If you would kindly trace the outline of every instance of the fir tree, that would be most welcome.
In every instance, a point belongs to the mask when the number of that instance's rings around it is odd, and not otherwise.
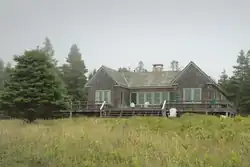
[[[64,88],[62,83],[55,73],[54,68],[54,64],[50,60],[50,59],[43,51],[37,50],[33,50],[31,51],[26,51],[23,55],[13,57],[16,64],[15,68],[11,72],[8,82],[6,82],[3,92],[1,96],[1,105],[2,109],[6,111],[11,116],[19,116],[31,119],[32,122],[37,116],[42,116],[47,117],[51,115],[52,111],[68,107],[66,89]]]

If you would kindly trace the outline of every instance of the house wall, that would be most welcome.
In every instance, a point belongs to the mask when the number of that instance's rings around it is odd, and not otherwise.
[[[111,90],[111,101],[113,105],[115,102],[115,91],[114,93],[115,85],[115,81],[104,71],[106,70],[100,69],[100,71],[96,74],[95,78],[92,79],[90,84],[91,86],[92,87],[88,87],[88,103],[93,103],[95,100],[95,91],[98,90]]]
[[[177,92],[180,96],[181,99],[183,99],[183,88],[202,88],[202,101],[207,101],[211,99],[214,95],[214,93],[216,98],[216,96],[217,88],[211,85],[209,86],[207,83],[211,82],[207,77],[196,68],[192,65],[182,74],[182,76],[175,82],[178,83]]]
[[[129,89],[117,86],[114,89],[114,106],[116,107],[120,107],[129,106],[130,102],[129,103],[130,99],[130,91]],[[123,97],[122,99],[121,97],[121,92]]]

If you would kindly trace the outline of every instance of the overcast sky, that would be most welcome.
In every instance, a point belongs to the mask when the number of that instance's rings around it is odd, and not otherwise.
[[[70,47],[74,43],[78,45],[82,54],[86,64],[89,69],[98,68],[103,64],[112,68],[117,68],[123,66],[134,68],[141,59],[144,63],[146,68],[151,69],[152,63],[163,63],[165,69],[169,69],[170,65],[170,61],[174,59],[179,61],[183,68],[191,59],[203,70],[209,75],[217,79],[224,67],[231,74],[233,64],[235,64],[238,52],[242,49],[246,50],[250,48],[250,0],[151,0],[0,0],[0,38],[1,58],[7,61],[11,60],[13,55],[22,53],[26,49],[34,48],[44,41],[45,36],[48,36],[51,40],[56,52],[56,58],[62,63],[67,55]]]

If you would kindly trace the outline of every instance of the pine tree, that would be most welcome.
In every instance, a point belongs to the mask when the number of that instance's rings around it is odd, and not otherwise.
[[[19,116],[27,118],[31,121],[35,120],[35,116],[42,116],[47,117],[51,115],[54,110],[62,109],[67,108],[67,97],[66,90],[63,85],[59,78],[55,75],[54,66],[50,59],[43,51],[37,50],[33,50],[31,51],[26,51],[23,55],[14,57],[14,61],[17,63],[13,71],[11,71],[11,76],[8,82],[6,82],[1,98],[1,106],[3,110],[7,111],[10,116]]]
[[[5,70],[4,63],[2,59],[0,59],[0,91],[1,93],[4,87],[5,75]]]
[[[68,92],[71,97],[72,101],[73,104],[81,102],[86,101],[86,92],[84,91],[84,87],[87,81],[86,73],[89,71],[86,68],[84,60],[82,60],[82,56],[76,44],[73,44],[70,49],[66,62],[67,63],[62,66],[63,77],[67,87]]]
[[[220,86],[221,87],[226,90],[226,87],[228,83],[228,79],[229,79],[225,69],[224,68],[221,74],[220,79],[219,78],[218,83]]]
[[[234,98],[233,98],[237,108],[240,110],[242,110],[243,104],[245,100],[246,102],[246,96],[245,91],[247,90],[248,80],[247,82],[250,73],[249,72],[249,59],[247,54],[242,50],[241,50],[237,58],[237,65],[232,67],[235,69],[234,70],[233,72],[233,76],[231,77],[227,87],[229,88],[226,88],[234,94]]]
[[[143,61],[139,61],[138,65],[135,70],[137,72],[147,72],[147,71],[144,67],[144,65]]]

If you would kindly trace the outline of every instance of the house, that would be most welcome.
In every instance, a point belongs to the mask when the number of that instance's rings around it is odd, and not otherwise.
[[[228,101],[226,92],[222,90],[214,80],[213,80],[192,61],[181,71],[163,71],[163,64],[154,64],[151,72],[119,72],[105,66],[101,66],[91,80],[87,82],[86,86],[88,94],[88,103],[95,102],[95,104],[100,104],[104,101],[112,107],[115,108],[122,108],[129,107],[131,102],[134,102],[138,106],[142,106],[145,102],[149,102],[150,105],[160,106],[165,99],[168,103],[189,104],[207,104],[213,100],[219,101],[227,103]]]

